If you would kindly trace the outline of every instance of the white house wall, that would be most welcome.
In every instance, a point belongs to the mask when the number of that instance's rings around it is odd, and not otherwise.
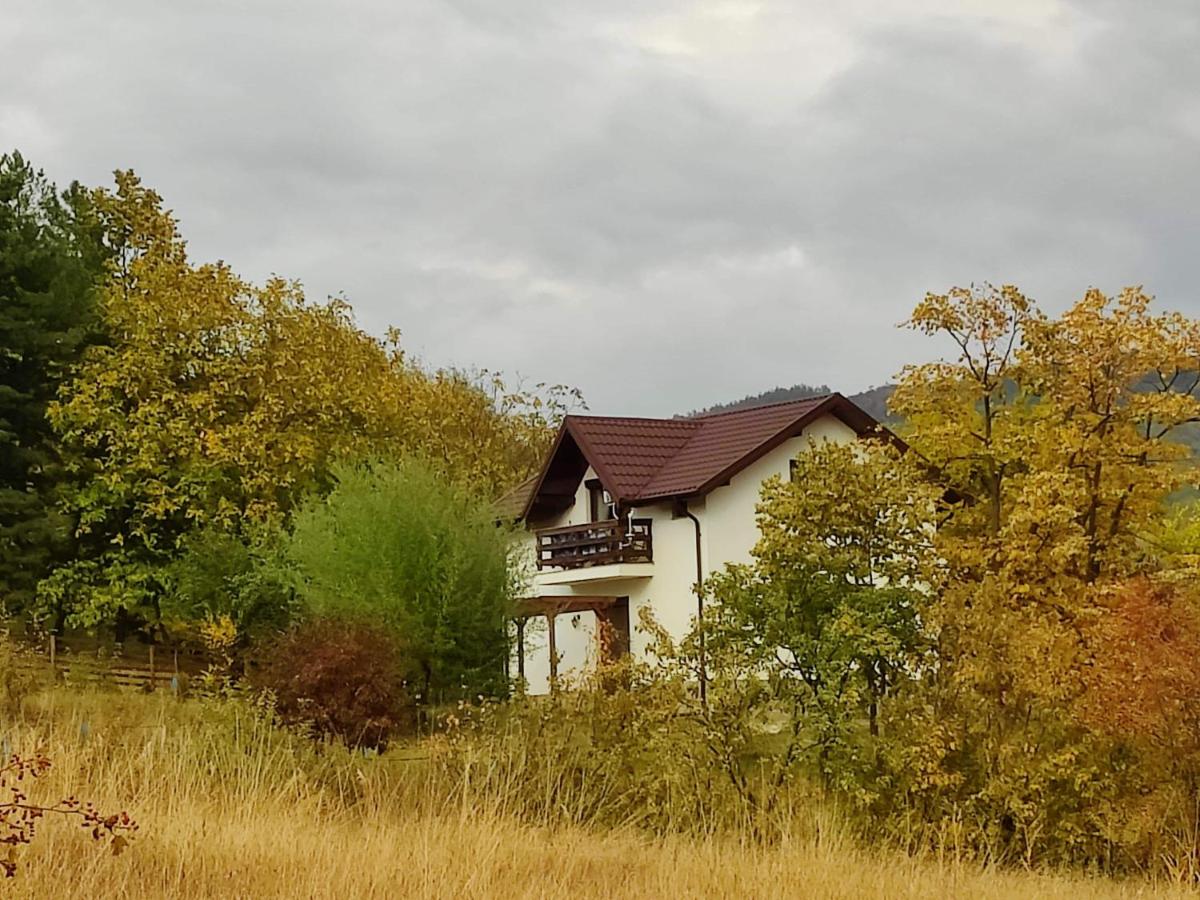
[[[629,584],[631,634],[631,652],[639,657],[644,655],[650,636],[639,627],[643,610],[649,611],[660,626],[674,637],[681,637],[689,631],[697,608],[697,598],[693,590],[696,579],[694,523],[686,517],[674,518],[671,503],[662,503],[636,509],[635,517],[652,519],[653,577]],[[704,543],[707,539],[703,528],[704,504],[702,500],[690,505],[689,509],[701,520],[702,542],[702,560],[707,553]],[[623,591],[616,596],[625,596],[627,592]]]
[[[650,577],[534,587],[535,596],[629,596],[632,654],[644,658],[650,637],[639,627],[642,610],[649,610],[660,626],[677,639],[689,632],[697,612],[697,599],[693,589],[696,578],[694,523],[686,517],[672,518],[672,504],[664,502],[636,508],[634,517],[652,519],[653,563],[637,565],[650,573]],[[857,439],[854,430],[832,416],[823,417],[806,428],[801,436],[785,442],[734,476],[728,484],[714,489],[704,498],[689,503],[689,509],[701,522],[701,556],[705,574],[723,569],[726,563],[748,563],[759,536],[755,515],[762,483],[773,474],[788,478],[791,460],[815,442],[828,441],[843,443]],[[555,616],[560,677],[569,677],[593,664],[598,654],[595,615],[589,611]],[[545,626],[530,625],[526,636],[525,673],[529,692],[539,694],[549,691],[549,654]],[[582,483],[598,476],[589,468],[582,481],[573,506],[543,528],[585,524],[589,519],[588,492]],[[528,535],[528,558],[534,559],[535,538]]]
[[[559,658],[558,674],[561,682],[568,683],[595,664],[598,651],[598,638],[595,615],[588,610],[577,613],[565,613],[554,617],[555,637]],[[538,616],[529,619],[525,627],[524,641],[525,649],[525,676],[527,692],[540,696],[549,692],[550,680],[548,623],[545,617]]]

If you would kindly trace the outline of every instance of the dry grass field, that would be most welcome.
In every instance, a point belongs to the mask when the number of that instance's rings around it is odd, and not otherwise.
[[[169,698],[56,692],[27,700],[23,715],[6,717],[4,736],[18,750],[35,743],[45,748],[55,763],[32,795],[43,801],[73,792],[106,805],[128,807],[142,826],[128,851],[115,857],[67,822],[46,820],[33,846],[21,851],[18,878],[4,886],[13,897],[50,898],[93,896],[132,898],[606,897],[978,897],[1192,897],[1184,887],[1135,880],[1120,882],[1062,874],[987,870],[949,860],[919,859],[859,847],[830,821],[817,821],[799,837],[768,846],[731,838],[653,838],[627,830],[594,831],[578,827],[532,828],[489,802],[440,808],[438,798],[419,773],[420,758],[397,753],[370,760],[341,751],[312,752],[249,715],[230,715],[218,704],[180,703]]]
[[[56,827],[27,858],[16,888],[19,896],[46,898],[74,896],[227,898],[234,897],[365,898],[369,897],[590,898],[727,897],[890,898],[923,897],[1038,898],[1188,896],[1182,889],[1025,873],[1003,873],[871,854],[840,846],[800,845],[763,850],[723,841],[642,840],[630,835],[594,835],[574,829],[545,833],[500,818],[454,814],[416,819],[385,813],[369,822],[359,817],[322,821],[308,810],[272,808],[248,799],[236,807],[208,801],[180,819],[166,787],[163,802],[139,811],[147,832],[126,855],[114,859]]]

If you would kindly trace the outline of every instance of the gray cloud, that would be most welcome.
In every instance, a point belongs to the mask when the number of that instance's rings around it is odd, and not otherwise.
[[[58,178],[104,183],[111,168],[132,166],[174,206],[198,258],[224,258],[251,278],[278,272],[302,279],[314,297],[344,291],[370,330],[399,325],[413,350],[432,364],[475,364],[578,385],[600,412],[669,413],[795,381],[824,381],[850,392],[887,379],[904,363],[943,349],[894,328],[924,291],[973,280],[1017,281],[1053,310],[1088,287],[1143,283],[1166,305],[1200,314],[1194,283],[1200,185],[1200,10],[1192,3],[901,0],[831,4],[770,2],[415,2],[167,4],[130,0],[98,4],[56,1],[8,10],[0,23],[0,145],[18,146]]]

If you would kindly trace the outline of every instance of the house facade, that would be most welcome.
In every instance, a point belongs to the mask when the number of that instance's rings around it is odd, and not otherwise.
[[[838,393],[796,401],[684,419],[567,416],[540,473],[501,501],[501,514],[523,524],[522,549],[528,584],[516,624],[514,674],[523,678],[530,693],[547,693],[555,683],[611,657],[645,655],[649,637],[636,626],[644,608],[674,637],[684,636],[698,613],[697,583],[729,563],[748,562],[759,536],[755,512],[763,482],[773,475],[789,478],[791,462],[815,442],[846,442],[881,433],[879,422]]]

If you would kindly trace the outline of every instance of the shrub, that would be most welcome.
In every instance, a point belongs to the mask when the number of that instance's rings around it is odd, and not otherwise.
[[[1060,681],[1060,698],[1051,703],[1014,680],[996,680],[992,693],[964,690],[948,678],[914,683],[890,703],[876,771],[863,781],[872,821],[911,848],[945,845],[995,862],[1094,866],[1109,871],[1158,870],[1193,879],[1200,871],[1200,844],[1195,800],[1200,782],[1200,721],[1193,701],[1200,689],[1194,661],[1200,652],[1200,619],[1188,586],[1141,577],[1091,589],[1097,611],[1077,622],[1080,653]]]
[[[181,541],[182,553],[164,569],[164,596],[161,602],[162,618],[174,633],[194,636],[212,649],[223,651],[223,655],[236,655],[257,637],[282,631],[291,621],[296,603],[293,593],[275,564],[271,533],[264,528],[246,536],[210,526],[195,530]],[[224,633],[219,647],[213,647],[214,628]]]
[[[507,532],[497,527],[491,506],[450,484],[418,460],[335,466],[336,486],[327,499],[312,498],[297,512],[292,533],[284,540],[284,554],[297,573],[296,590],[309,610],[316,615],[382,624],[397,633],[418,669],[421,702],[506,692],[504,665],[509,647],[505,625],[515,588],[509,565],[510,541]]]
[[[253,679],[257,685],[274,692],[277,713],[284,722],[306,726],[319,736],[338,738],[353,746],[382,749],[393,735],[413,731],[415,724],[414,706],[406,686],[406,660],[393,636],[383,629],[361,623],[317,618],[299,626],[281,638],[264,658]]]
[[[538,826],[639,827],[656,833],[683,832],[711,834],[744,825],[758,826],[761,810],[748,795],[760,782],[752,764],[743,765],[730,754],[731,747],[698,712],[694,686],[673,675],[636,662],[625,661],[581,677],[550,697],[517,697],[510,701],[473,707],[464,704],[447,718],[445,729],[431,740],[434,781],[452,803],[471,809],[496,809]]]
[[[794,832],[797,807],[811,808],[820,788],[803,776],[797,758],[806,736],[776,728],[792,705],[777,679],[759,679],[723,649],[709,648],[707,696],[702,700],[697,690],[698,645],[692,636],[676,645],[650,615],[643,613],[640,627],[650,635],[650,661],[626,659],[569,678],[563,688],[544,698],[519,695],[507,703],[486,703],[477,708],[463,705],[446,719],[448,727],[430,742],[436,783],[455,801],[474,808],[483,802],[537,825],[636,826],[660,833],[716,834],[730,829],[770,840]]]
[[[1194,700],[1200,695],[1200,671],[1195,664],[1200,655],[1200,619],[1197,615],[1196,598],[1182,586],[1138,577],[1107,591],[1104,612],[1088,629],[1091,663],[1083,672],[1083,690],[1077,707],[1082,721],[1095,730],[1121,738],[1139,738],[1180,749],[1196,750],[1200,731]]]

